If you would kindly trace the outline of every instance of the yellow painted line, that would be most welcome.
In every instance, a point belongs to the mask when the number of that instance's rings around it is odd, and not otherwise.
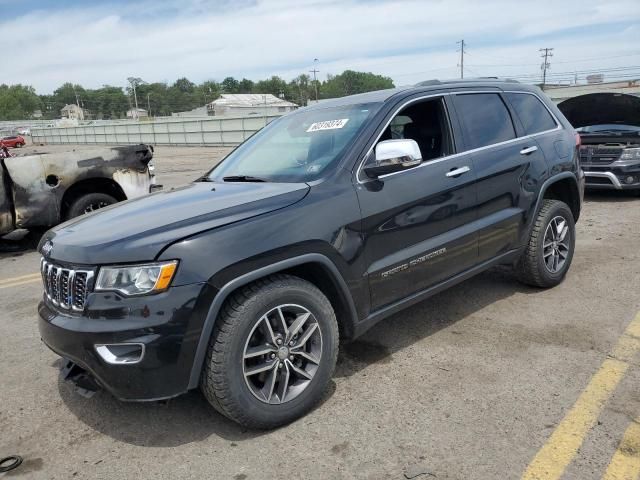
[[[8,284],[24,280],[38,279],[42,278],[40,273],[35,273],[33,274],[24,275],[20,276],[6,279],[0,279],[0,286],[6,284]]]
[[[636,418],[627,429],[602,479],[603,480],[637,480],[640,476],[640,418]]]
[[[41,282],[41,279],[39,275],[37,278],[29,279],[24,280],[0,285],[0,290],[2,289],[15,287],[23,285],[31,284],[32,283]]]
[[[640,349],[640,311],[629,325],[614,348],[612,352],[592,378],[573,406],[529,465],[522,476],[522,480],[556,480],[560,478],[566,468],[572,461],[585,438],[596,422],[607,401],[625,374],[634,356]]]

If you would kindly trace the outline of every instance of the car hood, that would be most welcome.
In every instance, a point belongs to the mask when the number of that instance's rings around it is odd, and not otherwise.
[[[62,224],[47,232],[40,242],[39,252],[48,239],[52,245],[48,258],[62,262],[91,265],[98,264],[152,261],[169,244],[192,235],[286,207],[303,199],[310,187],[303,183],[224,183],[196,182],[180,188],[156,193],[105,208],[95,213],[79,217]]]
[[[576,97],[563,101],[557,106],[574,128],[578,128],[593,125],[616,124],[623,124],[636,126],[640,126],[640,98],[630,95],[615,93],[595,93]]]

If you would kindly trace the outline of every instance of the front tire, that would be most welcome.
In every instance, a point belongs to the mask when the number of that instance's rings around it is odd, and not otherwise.
[[[256,429],[269,429],[289,423],[307,413],[322,399],[333,373],[337,358],[339,337],[337,321],[331,304],[324,294],[311,283],[290,275],[275,275],[245,286],[226,301],[216,322],[201,378],[201,389],[208,401],[222,414],[246,427]]]
[[[518,278],[522,283],[542,288],[547,288],[555,286],[562,282],[570,266],[573,257],[575,246],[575,222],[570,208],[563,201],[545,199],[535,220],[529,241],[516,267]]]
[[[90,213],[101,208],[117,203],[117,200],[112,196],[102,193],[89,193],[81,196],[74,200],[69,208],[66,217],[67,220],[85,214]]]

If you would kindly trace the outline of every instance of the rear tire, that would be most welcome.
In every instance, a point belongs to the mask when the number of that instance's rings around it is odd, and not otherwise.
[[[222,414],[246,427],[254,429],[270,429],[289,423],[307,413],[322,399],[332,376],[337,358],[339,339],[338,326],[332,306],[324,294],[311,283],[290,275],[274,275],[248,285],[227,299],[217,319],[205,362],[201,379],[201,390],[209,402]],[[288,328],[283,328],[283,319]]]
[[[575,246],[575,225],[573,215],[569,207],[563,202],[556,200],[545,199],[541,208],[535,220],[529,241],[523,253],[516,266],[517,275],[519,280],[526,284],[542,288],[547,288],[555,286],[562,282],[570,266],[573,257]]]
[[[90,193],[81,196],[74,200],[69,208],[66,217],[67,220],[88,213],[90,213],[101,208],[117,203],[117,200],[112,196],[102,193]]]

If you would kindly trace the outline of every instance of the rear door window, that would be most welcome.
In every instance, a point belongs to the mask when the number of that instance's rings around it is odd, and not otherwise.
[[[523,93],[507,93],[506,95],[509,101],[512,105],[517,115],[525,128],[525,133],[529,135],[555,129],[557,125],[547,108],[543,104],[535,95]]]
[[[487,146],[516,138],[516,134],[510,113],[499,94],[495,93],[480,93],[476,94],[455,94],[455,102],[457,113],[463,124],[465,142],[468,149],[473,149]]]

